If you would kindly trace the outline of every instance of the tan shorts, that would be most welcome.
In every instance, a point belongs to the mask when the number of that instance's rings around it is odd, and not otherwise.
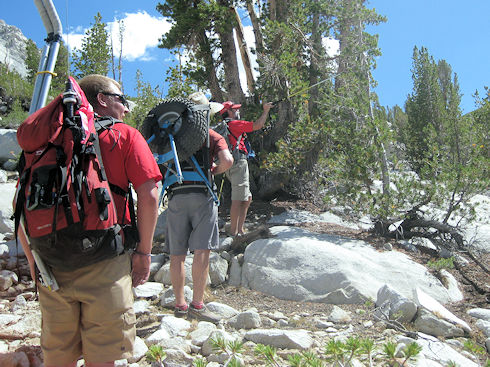
[[[226,173],[226,177],[230,180],[232,193],[231,197],[232,200],[243,201],[248,201],[252,195],[250,191],[249,178],[248,161],[245,159],[239,159],[235,160],[232,166]]]
[[[44,356],[44,365],[62,365],[75,361],[82,355],[86,362],[99,363],[128,358],[132,355],[133,346],[136,333],[135,326],[136,320],[133,308],[133,297],[130,271],[131,264],[129,255],[124,254],[115,258],[102,261],[70,272],[54,271],[54,275],[60,287],[57,292],[52,292],[39,285],[39,296],[42,315],[42,324],[41,345]]]

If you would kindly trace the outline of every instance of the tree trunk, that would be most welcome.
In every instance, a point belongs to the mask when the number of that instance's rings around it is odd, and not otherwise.
[[[227,98],[235,102],[240,103],[245,101],[245,97],[240,82],[238,64],[236,54],[236,50],[233,32],[233,28],[231,27],[227,30],[218,27],[217,31],[221,44],[222,54],[221,54],[224,70],[225,86]]]
[[[317,10],[313,16],[312,31],[312,46],[310,60],[309,80],[310,86],[315,85],[318,81],[319,70],[318,65],[319,59],[315,56],[322,51],[321,36],[319,29],[319,14]],[[310,89],[310,100],[308,106],[308,113],[313,116],[315,105],[318,100],[318,93],[319,95],[318,85]]]
[[[271,21],[276,21],[276,11],[277,13],[276,4],[276,0],[270,0],[268,1],[269,7],[269,17]]]
[[[204,31],[199,35],[200,41],[200,49],[204,56],[204,61],[207,74],[208,78],[208,86],[212,95],[212,99],[220,102],[224,101],[224,96],[217,77],[214,62],[210,45],[207,37]]]

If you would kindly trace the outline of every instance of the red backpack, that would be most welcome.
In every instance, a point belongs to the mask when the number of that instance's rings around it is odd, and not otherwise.
[[[17,130],[18,143],[23,150],[24,161],[20,170],[15,206],[15,235],[22,220],[30,245],[37,252],[47,265],[60,270],[72,270],[116,256],[124,251],[121,226],[117,224],[117,215],[112,195],[103,165],[97,134],[94,123],[94,113],[83,92],[74,79],[69,77],[73,88],[56,98],[46,106],[28,117]]]

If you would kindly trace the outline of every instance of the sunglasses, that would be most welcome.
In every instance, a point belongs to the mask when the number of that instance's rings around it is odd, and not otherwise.
[[[121,103],[122,104],[127,108],[129,109],[129,104],[127,98],[122,94],[113,93],[107,92],[100,92],[101,94],[109,96],[114,96],[118,98]]]

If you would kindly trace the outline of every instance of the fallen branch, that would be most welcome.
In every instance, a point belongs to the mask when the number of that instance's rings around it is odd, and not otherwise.
[[[454,262],[455,267],[459,272],[464,279],[481,295],[490,294],[490,292],[482,287],[474,281],[467,275],[463,266],[457,261]]]
[[[478,265],[488,274],[490,274],[490,270],[480,261],[479,260],[476,255],[472,251],[468,249],[466,252],[471,259]]]
[[[236,253],[243,253],[248,245],[249,244],[254,241],[261,238],[268,238],[273,237],[271,233],[268,226],[262,225],[256,229],[245,234],[240,236],[236,236],[231,244],[231,250]]]
[[[24,340],[28,337],[26,335],[16,334],[12,334],[0,333],[0,340],[7,340],[11,341],[16,340]]]

